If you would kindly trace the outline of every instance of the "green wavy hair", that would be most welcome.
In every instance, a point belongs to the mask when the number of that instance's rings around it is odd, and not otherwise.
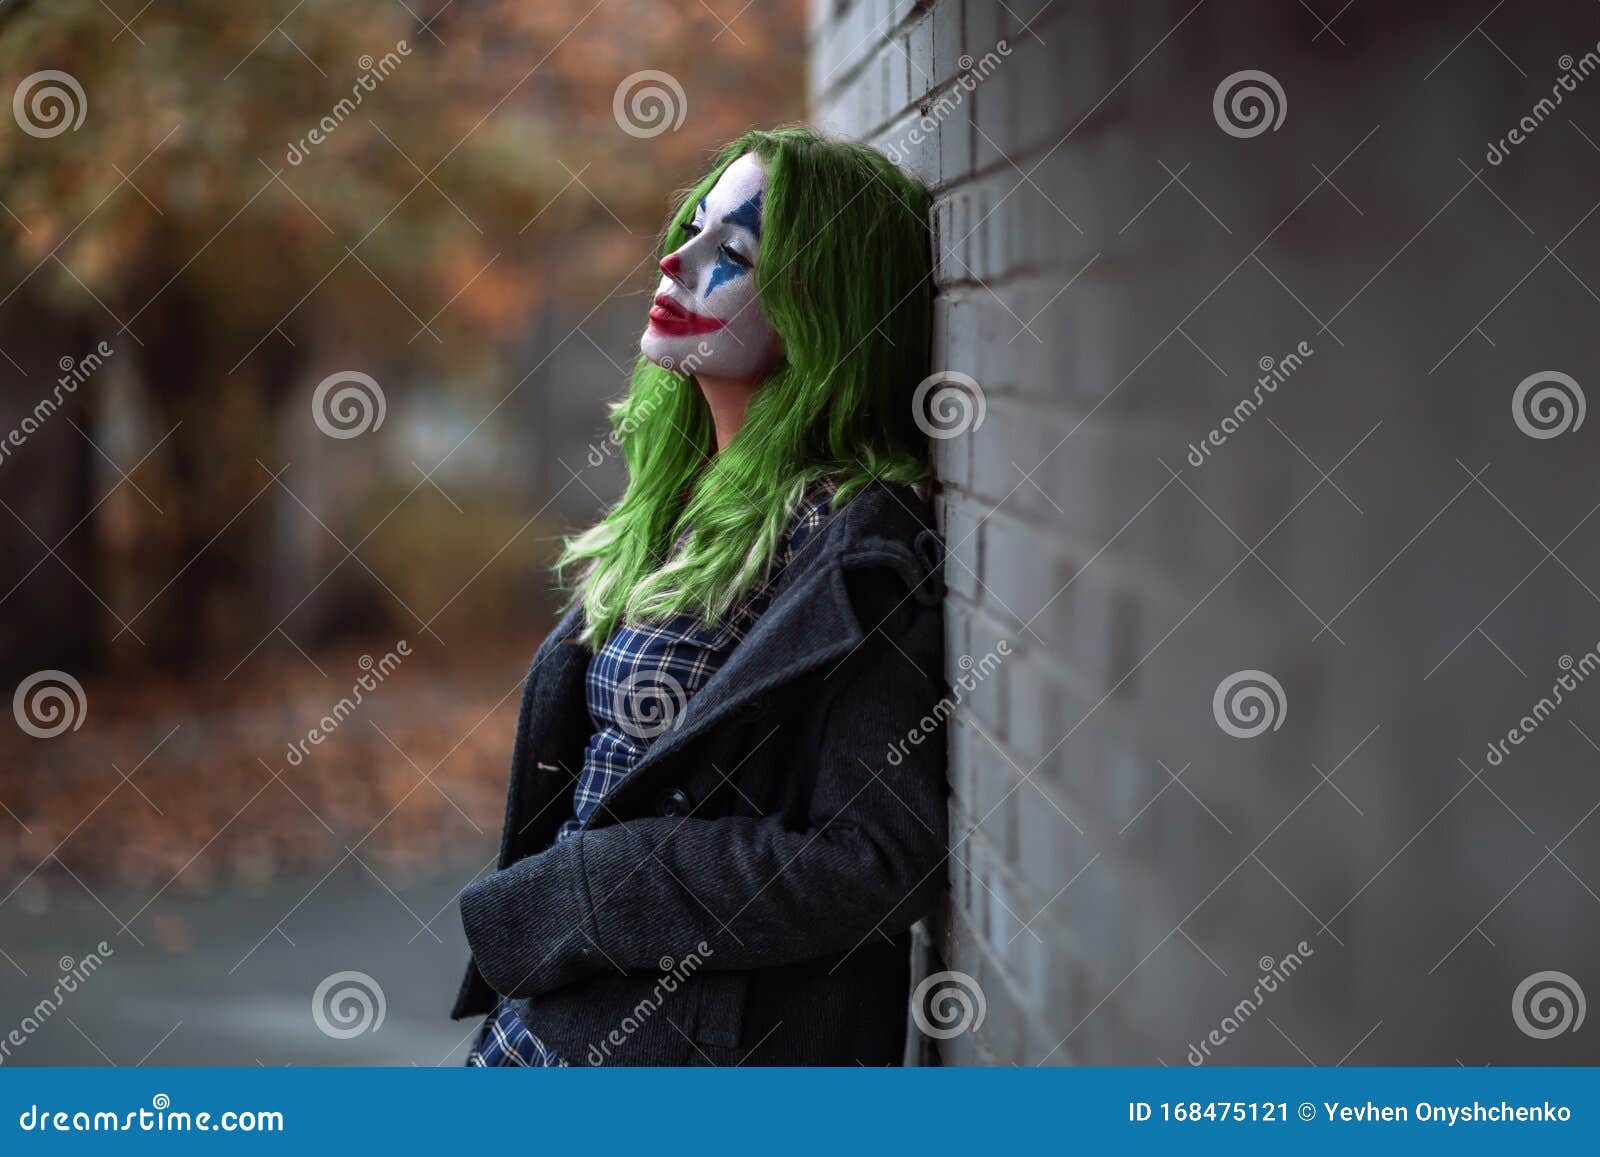
[[[627,395],[610,409],[613,437],[622,448],[628,479],[623,495],[595,526],[565,542],[557,573],[578,572],[573,597],[584,612],[583,641],[598,647],[623,621],[642,622],[691,611],[707,624],[717,622],[766,574],[777,541],[808,484],[826,475],[836,482],[835,511],[875,479],[912,484],[928,474],[928,440],[913,414],[913,391],[929,371],[932,294],[928,191],[872,149],[793,127],[747,132],[720,150],[706,176],[684,194],[661,239],[663,257],[683,244],[695,207],[733,160],[754,151],[768,169],[760,252],[755,272],[758,303],[782,340],[783,358],[752,396],[743,426],[719,454],[708,406],[692,378],[638,358]]]

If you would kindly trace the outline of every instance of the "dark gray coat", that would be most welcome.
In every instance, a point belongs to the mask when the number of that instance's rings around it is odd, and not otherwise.
[[[835,514],[779,579],[775,598],[757,624],[577,836],[555,845],[592,729],[583,691],[591,650],[575,642],[578,614],[569,612],[535,654],[519,718],[498,870],[464,889],[460,908],[472,955],[452,1016],[487,1014],[498,992],[509,997],[529,1027],[573,1064],[886,1064],[900,1059],[908,1006],[908,928],[928,911],[943,885],[947,827],[944,735],[931,716],[944,688],[939,544],[924,502],[904,487],[871,486]]]

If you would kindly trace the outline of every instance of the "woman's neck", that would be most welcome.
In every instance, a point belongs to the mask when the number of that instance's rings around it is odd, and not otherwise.
[[[750,398],[759,386],[760,382],[701,377],[696,379],[709,408],[714,428],[718,453],[726,447],[744,423]]]

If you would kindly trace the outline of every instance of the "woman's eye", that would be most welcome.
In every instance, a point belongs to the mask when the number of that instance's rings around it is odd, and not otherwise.
[[[736,264],[746,269],[751,268],[752,264],[750,260],[726,244],[720,245],[720,251]]]

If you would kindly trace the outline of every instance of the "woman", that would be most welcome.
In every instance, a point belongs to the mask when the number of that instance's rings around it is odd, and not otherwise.
[[[596,526],[567,543],[562,565],[578,571],[573,606],[534,656],[521,708],[498,871],[464,889],[460,906],[472,957],[453,1016],[488,1015],[469,1064],[886,1064],[900,1059],[907,1015],[908,931],[939,895],[946,842],[944,739],[933,732],[943,683],[938,541],[917,486],[928,476],[927,446],[912,398],[928,367],[931,294],[927,191],[872,151],[796,128],[746,134],[727,147],[674,215],[664,237],[661,280],[628,394],[612,415],[629,471],[624,496]]]

